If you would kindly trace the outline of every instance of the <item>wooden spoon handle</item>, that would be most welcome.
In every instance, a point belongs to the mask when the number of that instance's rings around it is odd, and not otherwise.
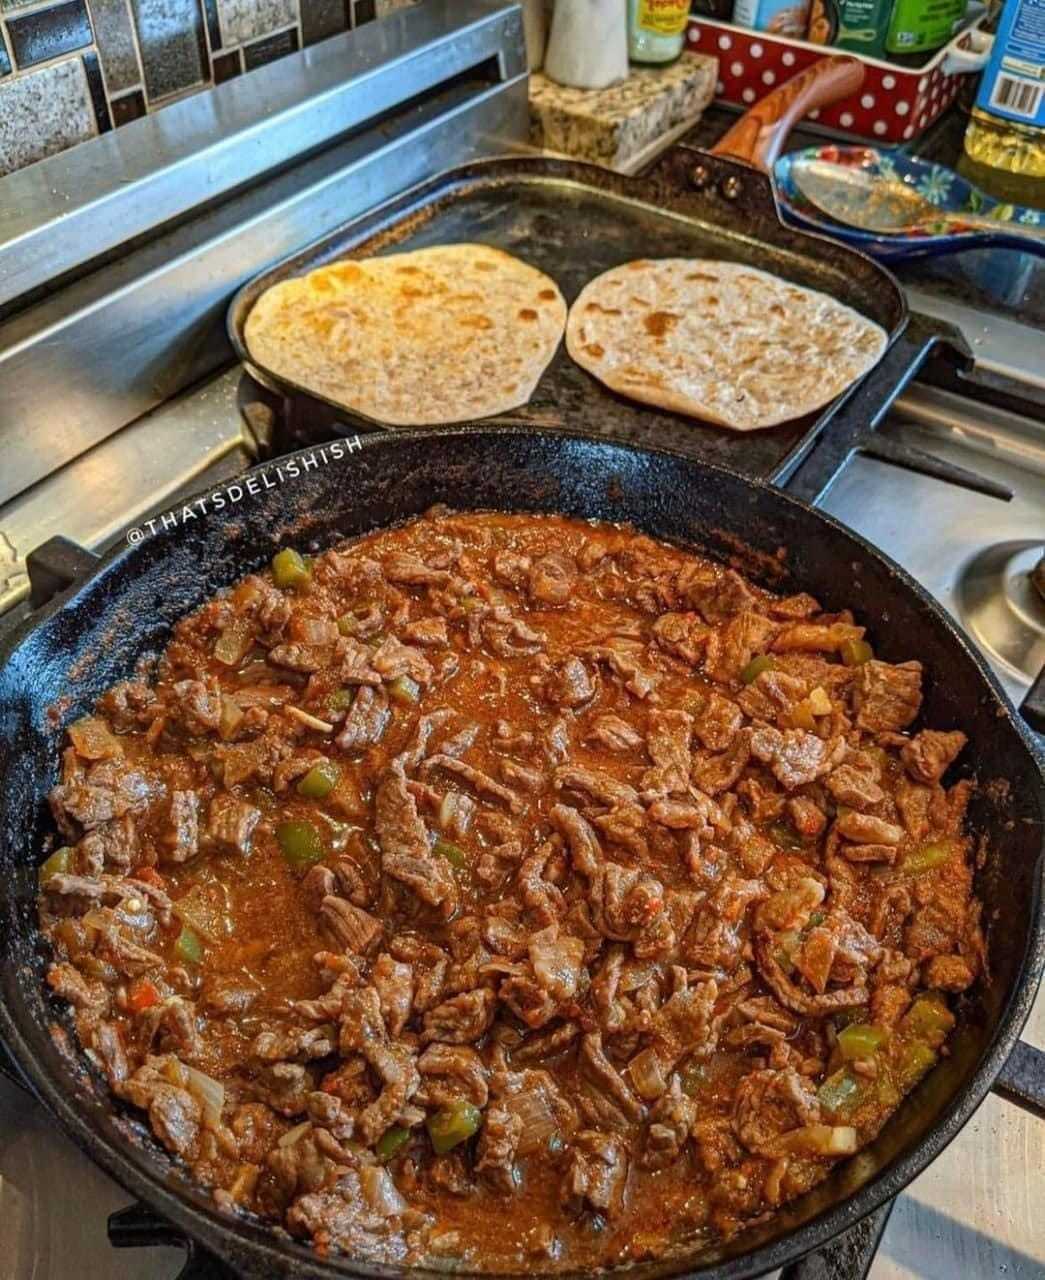
[[[728,131],[711,152],[738,159],[770,172],[788,134],[796,123],[811,110],[837,101],[858,91],[864,80],[865,68],[857,59],[834,56],[821,59],[775,89],[749,109]]]

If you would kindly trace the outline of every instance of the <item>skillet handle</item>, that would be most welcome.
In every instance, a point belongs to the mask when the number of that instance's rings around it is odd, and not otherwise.
[[[93,569],[99,558],[97,554],[88,550],[66,537],[59,535],[49,539],[26,556],[26,571],[30,580],[30,605],[35,611]]]
[[[743,161],[769,173],[788,135],[795,124],[811,110],[843,99],[858,91],[864,80],[865,68],[856,58],[829,56],[821,59],[768,94],[748,110],[727,132],[712,150],[712,154],[726,156]]]
[[[186,1251],[186,1260],[175,1280],[239,1280],[237,1274],[225,1263],[184,1234],[181,1230],[154,1214],[147,1206],[135,1203],[110,1215],[107,1226],[108,1239],[114,1248],[131,1248],[161,1246],[180,1248]]]
[[[1045,1120],[1045,1052],[1023,1041],[1019,1041],[1008,1059],[1002,1067],[991,1089],[1001,1097],[1021,1107],[1039,1119]]]
[[[865,1280],[869,1273],[895,1202],[889,1201],[817,1250],[781,1270],[778,1280]]]
[[[1040,734],[1045,734],[1045,667],[1043,667],[1020,705],[1020,711],[1023,718],[1034,731]]]
[[[20,1070],[4,1044],[0,1040],[0,1074],[13,1084],[27,1092],[31,1092],[29,1087]]]

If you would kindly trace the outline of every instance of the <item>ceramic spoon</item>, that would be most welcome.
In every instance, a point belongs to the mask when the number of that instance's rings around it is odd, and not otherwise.
[[[790,173],[796,186],[812,204],[838,222],[875,234],[908,235],[913,233],[948,234],[971,231],[974,235],[991,234],[1021,241],[1020,247],[1034,253],[1045,254],[1045,227],[1033,227],[974,214],[939,209],[915,189],[901,180],[869,172],[859,167],[840,164],[810,156],[795,158]]]

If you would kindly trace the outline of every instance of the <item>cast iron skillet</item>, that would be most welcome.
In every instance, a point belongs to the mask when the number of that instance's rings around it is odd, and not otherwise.
[[[224,1217],[149,1136],[138,1113],[114,1101],[103,1081],[85,1068],[63,1008],[46,996],[41,978],[47,957],[35,924],[35,870],[42,839],[51,829],[45,798],[56,777],[63,724],[86,711],[104,688],[131,674],[140,657],[161,650],[175,621],[245,573],[265,563],[281,544],[313,549],[401,520],[441,501],[456,507],[556,512],[632,523],[649,534],[730,559],[758,582],[778,590],[809,589],[831,610],[854,605],[883,659],[918,658],[926,665],[924,723],[941,728],[962,727],[972,739],[963,764],[982,784],[970,809],[971,828],[990,851],[976,887],[985,904],[991,972],[964,1000],[952,1052],[905,1102],[871,1148],[839,1166],[827,1181],[760,1227],[696,1257],[630,1269],[637,1280],[686,1274],[722,1280],[755,1277],[810,1253],[895,1196],[961,1130],[1006,1063],[1030,1008],[1045,958],[1045,927],[1039,915],[1045,859],[1045,761],[978,654],[942,610],[892,562],[836,522],[760,482],[682,456],[553,432],[479,428],[370,436],[354,447],[341,440],[256,469],[195,507],[195,517],[107,555],[86,580],[58,597],[9,640],[0,655],[0,1039],[27,1082],[88,1154],[143,1202],[242,1276],[404,1275],[404,1270],[321,1258],[262,1222]]]

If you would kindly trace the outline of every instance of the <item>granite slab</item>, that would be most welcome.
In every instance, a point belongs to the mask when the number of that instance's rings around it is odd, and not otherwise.
[[[97,127],[82,59],[78,57],[59,62],[4,83],[0,88],[0,176],[94,136]]]
[[[600,90],[585,90],[561,86],[539,72],[530,77],[531,141],[541,148],[623,171],[641,154],[649,152],[661,137],[687,125],[691,127],[714,96],[718,64],[715,58],[685,51],[677,61],[664,67],[632,67],[626,80]]]

